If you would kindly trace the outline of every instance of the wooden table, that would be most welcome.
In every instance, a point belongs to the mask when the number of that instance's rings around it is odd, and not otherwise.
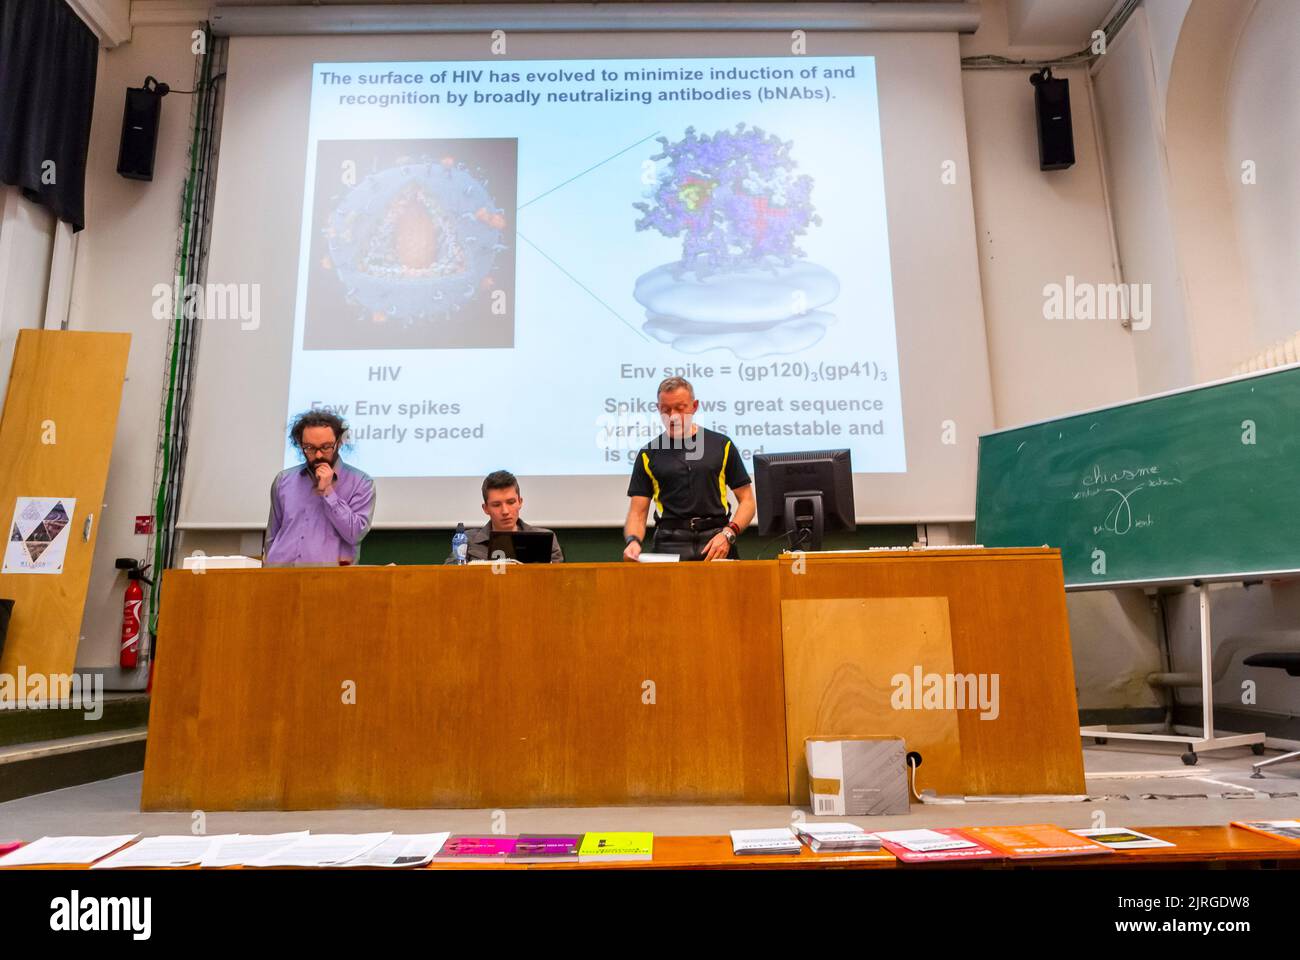
[[[1247,866],[1266,864],[1300,870],[1300,844],[1267,837],[1247,830],[1225,826],[1139,827],[1140,832],[1177,844],[1174,848],[1143,849],[1080,857],[1031,860],[1012,862],[1005,859],[955,863],[902,864],[886,851],[816,854],[805,848],[795,855],[734,856],[728,836],[656,836],[652,861],[597,864],[518,864],[474,862],[454,863],[435,861],[423,869],[435,870],[686,869],[898,869],[923,872],[939,869],[1105,868]],[[41,866],[14,868],[40,870],[67,868]],[[178,869],[198,870],[197,866]],[[238,870],[243,867],[218,868]]]
[[[571,564],[550,566],[370,567],[165,572],[142,802],[144,810],[506,807],[668,803],[807,803],[801,745],[804,735],[885,734],[902,736],[925,756],[918,781],[943,793],[1083,792],[1083,774],[1059,553],[1045,549],[830,554],[711,564]],[[929,671],[941,660],[960,673],[999,675],[1002,700],[995,720],[971,711],[893,709],[889,681],[901,662]]]

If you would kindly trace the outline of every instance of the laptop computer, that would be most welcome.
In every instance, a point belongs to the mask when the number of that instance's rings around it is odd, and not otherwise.
[[[488,545],[489,559],[496,559],[500,557],[517,560],[522,563],[550,563],[553,534],[549,532],[531,531],[491,531]]]

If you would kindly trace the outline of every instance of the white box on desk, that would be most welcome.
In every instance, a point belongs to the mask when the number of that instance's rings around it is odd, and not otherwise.
[[[810,804],[814,815],[859,816],[903,814],[909,811],[905,745],[901,738],[884,736],[841,736],[837,737],[809,737],[805,739],[805,752],[809,778]]]

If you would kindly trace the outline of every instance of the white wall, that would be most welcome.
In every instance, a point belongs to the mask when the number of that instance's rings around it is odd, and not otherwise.
[[[1159,116],[1163,117],[1167,95],[1170,74],[1181,28],[1193,0],[1148,0],[1142,8],[1148,24],[1154,79],[1157,92],[1156,102]]]
[[[153,513],[152,495],[169,322],[152,319],[153,284],[172,282],[182,190],[188,167],[190,97],[174,93],[164,99],[153,182],[140,182],[119,177],[115,171],[126,86],[139,86],[147,74],[183,90],[193,89],[195,59],[190,49],[192,25],[136,27],[129,43],[101,52],[87,168],[85,229],[79,241],[70,315],[71,329],[131,332],[132,338],[128,366],[82,628],[77,667],[104,667],[117,664],[124,578],[112,565],[118,556],[144,557],[147,537],[134,534],[134,516]],[[227,438],[209,438],[209,442],[233,442]]]
[[[1126,283],[1150,284],[1151,317],[1149,330],[1134,332],[1133,344],[1138,374],[1138,394],[1150,394],[1194,383],[1192,346],[1169,198],[1168,167],[1145,14],[1139,7],[1101,60],[1094,77],[1122,277]]]
[[[1033,89],[1027,81],[1028,71],[968,70],[963,76],[984,304],[997,426],[1006,427],[1129,399],[1139,392],[1131,333],[1115,320],[1045,319],[1043,287],[1048,284],[1065,284],[1068,275],[1078,282],[1115,283],[1120,278],[1115,274],[1087,74],[1083,69],[1056,72],[1056,76],[1069,79],[1076,162],[1069,170],[1042,172],[1038,167]]]
[[[1081,282],[1110,283],[1119,281],[1107,212],[1101,148],[1095,133],[1093,90],[1084,68],[1055,71],[1054,75],[1069,79],[1076,165],[1064,171],[1039,170],[1033,92],[1027,69],[965,70],[963,82],[985,318],[997,425],[1006,427],[1129,399],[1140,394],[1133,333],[1113,320],[1045,320],[1043,285],[1064,282],[1068,274]],[[1079,707],[1090,710],[1159,707],[1162,701],[1142,678],[1164,666],[1151,609],[1140,591],[1071,593],[1067,598]],[[1009,47],[1006,10],[1002,0],[985,0],[980,30],[962,40],[962,55],[999,54],[1019,59],[1060,56],[1079,47]]]
[[[2,413],[16,339],[20,329],[43,327],[51,260],[54,243],[55,218],[45,207],[25,199],[18,188],[0,183],[0,415]]]
[[[1254,311],[1251,350],[1261,349],[1300,330],[1300,50],[1300,4],[1293,0],[1257,0],[1238,42],[1227,92],[1227,150],[1222,162],[1231,191],[1246,278]],[[1255,162],[1256,184],[1244,184],[1241,177],[1243,160]]]
[[[1132,333],[1115,321],[1045,319],[1043,286],[1063,282],[1068,274],[1081,282],[1110,283],[1119,281],[1106,203],[1101,147],[1097,141],[1092,87],[1083,67],[1054,71],[1055,75],[1069,80],[1076,165],[1066,170],[1046,172],[1039,170],[1033,90],[1028,69],[964,70],[963,84],[984,305],[997,426],[1005,427],[1065,414],[1073,410],[1127,400],[1139,392]],[[961,55],[1000,54],[1018,59],[1055,57],[1076,51],[1078,43],[1052,47],[1011,47],[1006,0],[983,0],[980,30],[961,39]]]

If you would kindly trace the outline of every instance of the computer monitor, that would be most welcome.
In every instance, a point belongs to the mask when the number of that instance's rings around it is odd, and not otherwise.
[[[785,530],[791,549],[821,550],[824,530],[852,531],[856,529],[850,450],[840,450],[755,454],[753,460],[760,536],[770,536]]]
[[[551,563],[553,533],[536,531],[491,531],[489,538],[489,558],[494,559],[501,557],[517,560],[522,563]]]

